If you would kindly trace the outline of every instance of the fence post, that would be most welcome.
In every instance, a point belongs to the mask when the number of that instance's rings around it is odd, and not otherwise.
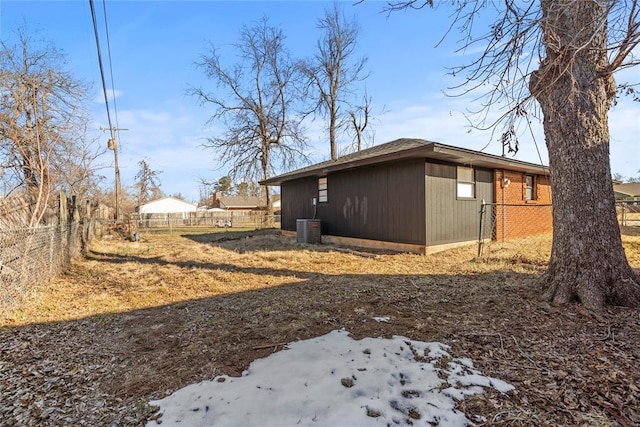
[[[481,258],[483,250],[484,241],[483,236],[483,230],[484,218],[486,210],[486,204],[484,199],[483,199],[481,204],[480,217],[479,231],[478,242],[478,249],[477,258]]]
[[[54,247],[55,241],[54,243],[55,235],[55,231],[52,231],[49,235],[49,274],[52,275],[53,273],[54,249]],[[53,225],[49,227],[53,228]]]

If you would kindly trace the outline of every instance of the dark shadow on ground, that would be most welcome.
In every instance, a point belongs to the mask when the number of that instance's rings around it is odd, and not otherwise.
[[[215,245],[222,248],[234,250],[239,253],[247,253],[270,249],[269,244],[269,238],[273,238],[273,242],[277,242],[278,251],[296,251],[307,250],[319,252],[340,251],[348,251],[372,256],[386,254],[396,254],[401,252],[389,250],[365,248],[346,245],[336,245],[320,243],[316,244],[298,242],[295,238],[281,239],[282,234],[280,230],[272,229],[262,229],[258,230],[237,232],[231,231],[220,233],[186,234],[180,236],[198,243]],[[255,237],[265,238],[260,245],[256,245]]]
[[[483,374],[498,377],[516,386],[516,392],[506,397],[490,393],[465,401],[461,409],[514,425],[583,425],[586,414],[606,424],[630,423],[640,420],[638,410],[640,324],[637,311],[613,307],[599,320],[577,307],[555,308],[539,304],[535,287],[536,275],[508,271],[466,275],[326,274],[292,270],[286,267],[272,269],[240,267],[227,263],[173,262],[162,259],[92,251],[90,259],[118,266],[125,262],[199,269],[280,276],[295,276],[300,282],[120,313],[109,313],[71,321],[0,328],[2,371],[16,380],[2,386],[2,405],[23,395],[17,387],[27,388],[29,394],[24,403],[59,408],[43,419],[34,411],[32,420],[42,420],[41,425],[79,425],[88,411],[99,411],[106,426],[118,418],[118,425],[142,425],[145,413],[139,402],[160,398],[186,385],[223,374],[239,376],[251,361],[282,349],[286,343],[321,335],[335,329],[346,328],[355,338],[400,335],[416,340],[448,344],[453,357],[469,357]],[[32,372],[53,372],[58,379],[53,383],[40,379]],[[7,412],[5,424],[21,423]],[[389,323],[375,321],[373,316],[389,316]]]

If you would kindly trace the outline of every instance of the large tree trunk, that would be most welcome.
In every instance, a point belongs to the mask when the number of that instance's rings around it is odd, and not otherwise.
[[[332,103],[332,109],[329,114],[330,115],[329,132],[330,148],[330,152],[331,160],[337,160],[338,156],[337,155],[336,130],[336,120],[335,103]]]
[[[550,264],[543,278],[543,299],[556,304],[579,302],[592,310],[600,310],[606,304],[640,307],[640,282],[628,264],[623,247],[616,217],[609,158],[608,110],[615,93],[615,84],[608,68],[606,48],[607,28],[603,20],[607,16],[600,1],[542,0],[543,19],[542,26],[546,57],[532,77],[530,83],[531,92],[540,103],[544,116],[544,131],[548,149],[553,199],[553,244]]]
[[[264,180],[268,179],[270,175],[269,165],[271,164],[271,141],[268,137],[263,140],[262,147],[262,159],[261,157],[262,179]],[[265,198],[266,208],[267,206],[266,215],[273,216],[273,208],[271,200],[271,196],[269,186],[263,186],[263,190]]]

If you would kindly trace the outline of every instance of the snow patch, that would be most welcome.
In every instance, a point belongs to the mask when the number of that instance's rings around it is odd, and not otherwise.
[[[405,337],[352,339],[345,330],[336,330],[322,336],[307,340],[290,343],[285,350],[254,361],[241,377],[219,376],[213,379],[188,386],[163,399],[149,403],[160,407],[158,420],[150,421],[147,425],[207,427],[221,426],[228,427],[348,426],[361,427],[394,425],[401,426],[419,425],[462,426],[472,424],[462,413],[454,408],[457,401],[491,386],[504,393],[515,388],[501,380],[484,376],[474,369],[471,359],[453,359],[446,351],[450,348],[444,344],[414,341]]]

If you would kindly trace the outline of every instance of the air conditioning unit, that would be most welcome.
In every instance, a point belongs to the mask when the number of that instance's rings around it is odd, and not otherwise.
[[[321,243],[321,220],[317,219],[297,219],[296,224],[297,238],[297,242],[302,243]]]

